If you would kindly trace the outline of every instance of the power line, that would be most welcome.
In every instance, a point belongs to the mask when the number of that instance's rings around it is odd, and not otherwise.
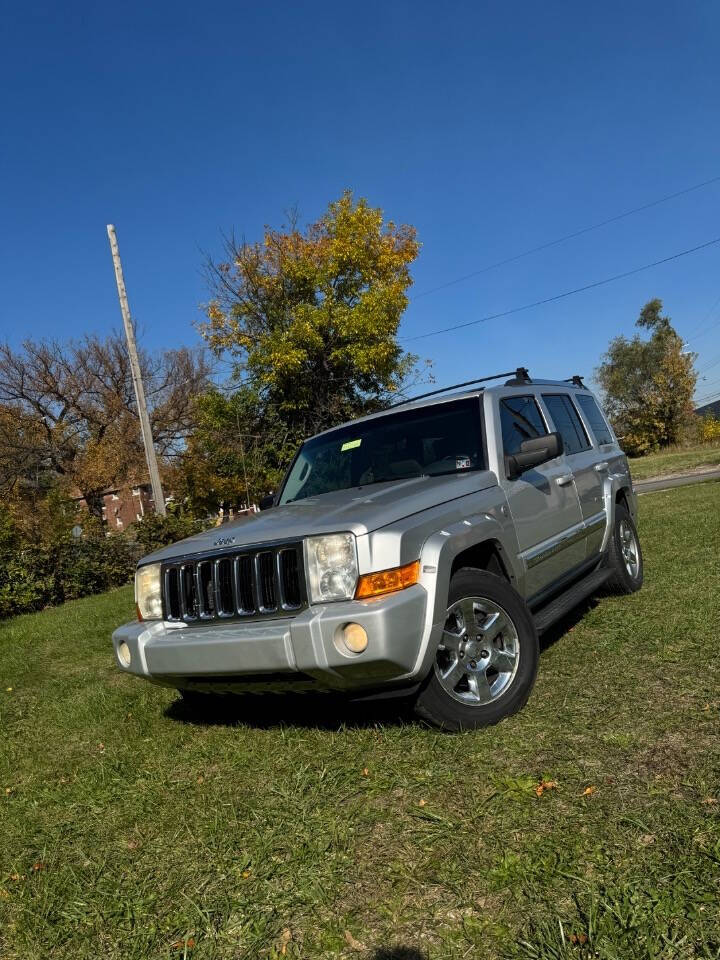
[[[694,401],[696,405],[699,405],[709,401],[712,402],[716,397],[720,399],[720,390],[702,397],[698,398]]]
[[[483,323],[487,321],[501,318],[560,300],[628,277],[691,254],[720,243],[720,237],[656,261],[610,277],[602,279],[562,293],[503,311],[487,315],[481,318],[443,328],[427,333],[406,337],[398,338],[404,341],[414,341],[465,328]]]
[[[720,303],[720,297],[718,297],[699,326],[695,328],[695,330],[690,337],[685,338],[685,342],[691,342],[704,336],[720,324],[720,318],[705,329],[702,328]]]
[[[607,219],[583,228],[561,237],[544,243],[523,252],[485,266],[469,273],[419,293],[411,298],[412,302],[500,267],[517,261],[521,259],[616,222],[635,214],[690,193],[720,181],[720,175],[710,179],[642,205]]]

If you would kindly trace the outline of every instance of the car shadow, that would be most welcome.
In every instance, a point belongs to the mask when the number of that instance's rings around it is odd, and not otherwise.
[[[427,954],[413,947],[397,946],[376,948],[370,955],[369,960],[427,960]]]
[[[553,645],[580,623],[587,614],[597,606],[600,596],[592,595],[581,602],[545,631],[539,638],[540,654]],[[542,661],[539,668],[542,669]]]
[[[248,726],[259,729],[270,729],[282,726],[333,731],[350,728],[367,729],[379,726],[408,726],[425,725],[414,715],[411,699],[401,694],[390,698],[355,700],[329,693],[315,693],[297,694],[274,694],[236,696],[230,695],[208,696],[206,702],[189,702],[178,696],[164,711],[165,717],[178,722],[200,726]],[[599,597],[591,596],[570,611],[540,637],[540,655],[574,628],[598,602]],[[396,955],[378,953],[372,960],[391,960]],[[413,955],[407,954],[408,960],[414,960]]]
[[[395,726],[414,725],[420,723],[413,714],[412,705],[406,697],[376,700],[354,701],[330,694],[308,693],[303,695],[281,694],[207,697],[207,703],[189,702],[179,696],[165,709],[165,717],[183,723],[202,726],[249,726],[259,729],[269,729],[283,726],[334,731],[346,728],[368,729],[379,726]]]

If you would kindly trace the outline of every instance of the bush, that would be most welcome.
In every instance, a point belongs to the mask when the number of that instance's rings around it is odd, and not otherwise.
[[[720,420],[712,414],[710,414],[701,418],[700,437],[701,442],[707,443],[720,441]]]
[[[49,605],[99,592],[125,584],[132,579],[139,555],[138,546],[120,536],[77,540],[63,539],[56,543],[37,546],[24,544],[17,535],[9,535],[4,528],[0,537],[0,618],[40,609]]]
[[[162,517],[156,514],[147,514],[139,521],[133,525],[132,532],[143,549],[143,553],[148,553],[167,545],[171,544],[200,532],[208,526],[210,521],[198,520],[180,506],[175,504],[168,504],[166,516]]]

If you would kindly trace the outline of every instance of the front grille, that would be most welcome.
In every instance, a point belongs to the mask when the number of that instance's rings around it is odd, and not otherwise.
[[[182,558],[162,564],[163,617],[169,621],[200,622],[290,615],[304,608],[307,602],[302,549],[302,543],[293,543],[240,552],[224,553],[210,557]]]

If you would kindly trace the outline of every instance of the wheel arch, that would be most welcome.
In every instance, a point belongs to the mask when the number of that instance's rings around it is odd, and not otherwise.
[[[507,562],[501,542],[493,537],[488,537],[460,551],[453,559],[450,574],[450,578],[461,568],[468,567],[489,572],[502,577],[512,584],[514,578]]]

